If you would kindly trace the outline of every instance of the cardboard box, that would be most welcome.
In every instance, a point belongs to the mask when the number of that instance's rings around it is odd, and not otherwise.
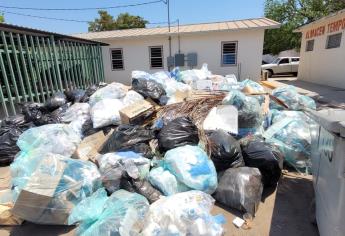
[[[33,222],[39,222],[49,224],[66,224],[70,209],[65,210],[63,209],[53,209],[49,206],[65,169],[65,162],[61,161],[56,161],[52,158],[43,158],[39,164],[37,169],[30,178],[25,188],[21,190],[12,210],[13,215],[20,218]],[[54,176],[48,173],[44,173],[44,169],[50,170],[49,166],[51,166],[54,171]]]
[[[149,102],[145,100],[141,101],[139,101],[131,105],[124,108],[119,111],[121,119],[122,124],[137,124],[141,123],[148,118],[151,117],[154,112],[154,108],[152,104]]]
[[[107,136],[104,135],[103,131],[100,131],[92,135],[85,137],[82,141],[77,148],[77,149],[73,155],[74,158],[84,160],[89,160],[95,162],[95,159],[100,149],[103,145],[107,139]]]

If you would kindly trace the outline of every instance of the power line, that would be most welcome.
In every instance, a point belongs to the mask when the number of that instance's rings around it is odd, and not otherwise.
[[[164,0],[156,0],[154,1],[144,2],[140,3],[136,3],[125,5],[112,6],[100,7],[80,8],[39,8],[27,7],[7,6],[0,5],[1,8],[9,9],[26,10],[45,11],[74,11],[93,10],[112,9],[123,8],[140,6],[153,4],[163,2],[164,4]]]

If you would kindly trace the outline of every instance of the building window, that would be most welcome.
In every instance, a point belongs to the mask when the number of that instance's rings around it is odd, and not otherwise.
[[[150,55],[150,64],[151,68],[163,68],[163,46],[151,46],[153,47],[149,47]]]
[[[237,42],[222,42],[222,64],[223,66],[232,65],[236,65],[237,63]]]
[[[124,69],[123,56],[123,50],[121,49],[111,49],[111,60],[112,70],[122,70]]]
[[[306,51],[308,52],[309,51],[313,51],[314,47],[314,40],[308,40],[306,43]]]
[[[327,49],[337,48],[340,47],[342,35],[342,33],[337,33],[339,34],[330,35],[327,37],[327,41],[326,48]]]

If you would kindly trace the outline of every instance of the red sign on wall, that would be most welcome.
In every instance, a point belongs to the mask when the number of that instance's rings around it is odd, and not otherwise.
[[[321,26],[307,31],[306,34],[306,39],[309,39],[323,35],[327,32],[327,33],[331,33],[339,31],[345,29],[345,18],[338,20],[330,23],[326,25]]]

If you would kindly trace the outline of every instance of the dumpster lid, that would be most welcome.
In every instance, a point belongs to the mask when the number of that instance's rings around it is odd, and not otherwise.
[[[341,109],[322,109],[324,110],[314,111],[310,111],[310,115],[311,115],[313,119],[326,129],[331,132],[341,135],[343,137],[345,137],[345,110]]]

